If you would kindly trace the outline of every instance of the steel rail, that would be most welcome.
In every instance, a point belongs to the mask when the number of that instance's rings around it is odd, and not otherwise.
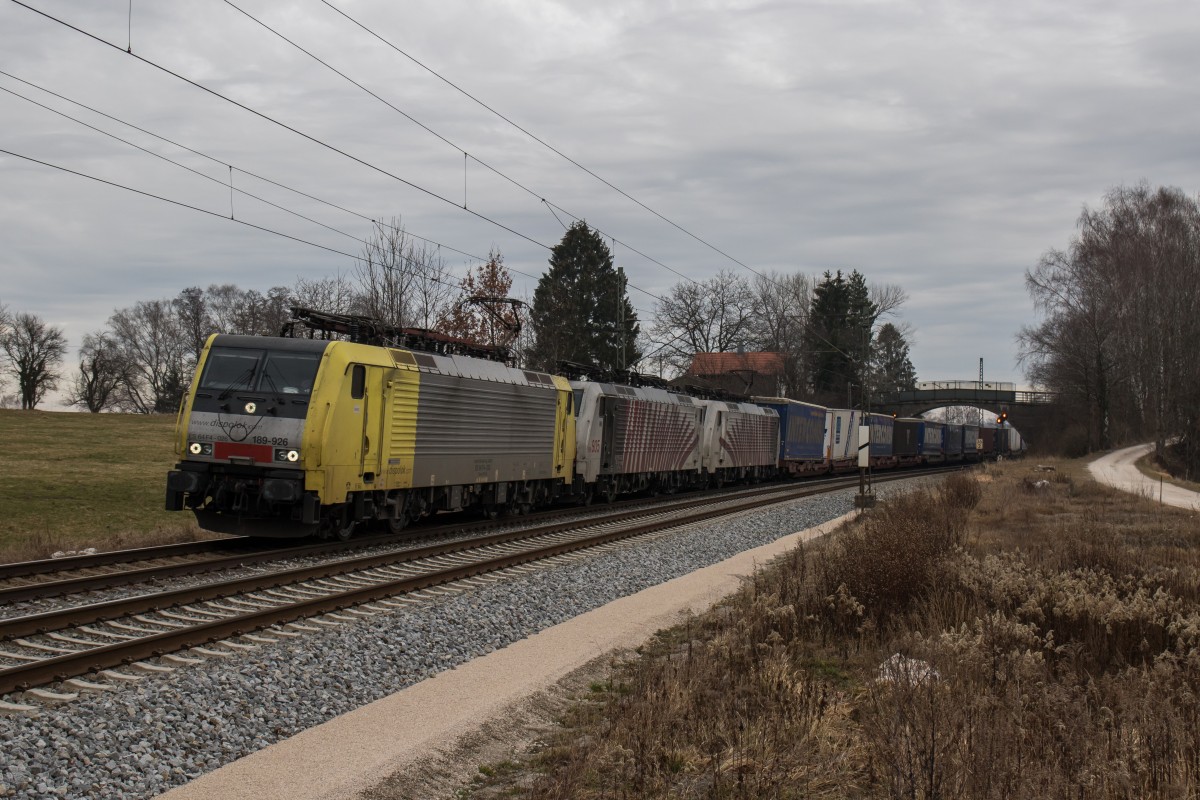
[[[245,552],[171,564],[162,564],[110,572],[39,581],[0,588],[0,605],[129,585],[164,578],[200,574],[285,559],[327,555],[381,545],[405,546],[407,537],[392,533],[343,541],[309,542],[258,550],[248,537],[242,537],[102,553],[84,556],[0,565],[0,578],[5,568],[31,567],[43,575],[51,572],[59,561],[75,562],[62,567],[62,571],[92,567],[243,548]],[[513,524],[514,517],[502,519],[452,523],[413,529],[422,538],[488,530]],[[561,516],[578,512],[579,508],[558,508],[532,515],[528,518]],[[618,507],[644,505],[646,497],[621,502]],[[777,486],[753,491],[768,492]]]
[[[684,504],[692,513],[644,522],[624,529],[589,535],[567,542],[548,545],[409,577],[243,614],[236,617],[205,622],[183,629],[156,633],[130,641],[101,646],[0,670],[0,694],[108,668],[303,618],[426,588],[623,539],[762,508],[763,498],[709,499],[706,504],[722,507],[696,510],[693,502]],[[782,492],[777,502],[784,502],[829,490],[807,487],[801,490]],[[629,520],[604,518],[585,522],[589,527]],[[288,583],[302,582],[295,574],[309,575],[313,570],[290,571]],[[487,539],[511,539],[513,535],[499,535]],[[635,512],[626,512],[612,517],[624,518]],[[477,540],[471,543],[475,549],[484,546]],[[227,585],[219,596],[230,596]],[[571,527],[563,522],[550,528]],[[5,637],[13,635],[6,624]],[[551,531],[540,531],[537,535],[543,536]],[[530,538],[528,531],[520,538]]]
[[[129,585],[157,579],[204,573],[284,559],[318,556],[382,545],[403,545],[417,535],[422,538],[489,530],[514,523],[512,516],[496,520],[458,521],[446,524],[414,527],[408,535],[386,534],[356,538],[351,541],[298,542],[270,548],[264,540],[248,537],[232,537],[38,560],[0,564],[0,581],[123,564],[129,564],[201,554],[233,551],[232,554],[171,564],[162,564],[47,580],[38,580],[0,587],[0,605]],[[579,512],[577,507],[558,507],[532,513],[528,518],[556,517]],[[618,501],[609,508],[640,507],[657,498],[636,497]],[[846,478],[835,477],[810,479],[810,485],[823,485]],[[746,491],[770,492],[775,485],[766,488]],[[706,497],[723,496],[719,493],[708,493]]]
[[[78,576],[0,588],[0,604],[45,598],[139,583],[155,579],[197,574],[286,559],[325,555],[390,543],[395,544],[404,543],[393,535],[365,538],[349,542],[329,542],[307,543],[254,551],[165,565],[157,565],[94,575]],[[470,530],[470,526],[452,525],[446,527],[447,531]],[[428,533],[442,533],[437,529],[431,529]]]
[[[0,641],[171,607],[255,591],[382,566],[398,564],[558,533],[580,527],[617,523],[670,510],[683,510],[725,501],[728,497],[714,498],[693,498],[669,507],[621,511],[585,520],[561,521],[515,531],[509,531],[478,537],[350,558],[328,563],[281,570],[243,578],[165,591],[0,620]],[[834,487],[821,487],[808,493],[845,488],[839,484]],[[761,502],[762,493],[755,493],[751,500]],[[774,492],[788,492],[786,488],[775,487]]]
[[[351,559],[315,567],[281,571],[270,575],[14,619],[0,623],[0,637],[7,639],[26,634],[57,630],[91,622],[256,591],[368,569],[387,563],[393,564],[548,535],[583,526],[591,528],[652,516],[659,517],[620,530],[598,533],[483,560],[286,604],[142,637],[0,669],[0,694],[109,668],[228,637],[465,578],[653,532],[717,519],[855,485],[856,476],[815,486],[775,487],[750,494],[688,500],[673,507],[621,512],[589,520],[547,525],[530,531],[513,532],[382,555]],[[887,482],[920,476],[910,473],[878,477],[875,482]],[[675,515],[680,510],[691,512],[682,517]],[[944,468],[923,473],[949,471]]]
[[[245,544],[247,537],[224,538],[94,553],[0,564],[0,580],[15,578],[136,561],[149,560],[208,552],[221,548]]]

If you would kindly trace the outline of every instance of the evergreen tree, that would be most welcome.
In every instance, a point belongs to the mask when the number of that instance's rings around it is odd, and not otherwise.
[[[847,279],[839,270],[836,275],[826,271],[814,290],[811,308],[804,332],[804,345],[809,383],[814,401],[841,407],[843,403],[856,406],[861,404],[868,371],[872,340],[872,330],[878,315],[878,307],[871,299],[864,277],[855,269]]]
[[[909,356],[909,346],[903,335],[897,327],[891,323],[886,323],[879,329],[875,339],[875,346],[871,355],[871,392],[875,393],[893,391],[910,391],[916,389],[916,374]]]
[[[560,361],[570,361],[613,371],[632,368],[642,356],[635,345],[640,329],[637,316],[627,296],[627,280],[623,270],[614,267],[611,253],[600,236],[581,221],[571,226],[553,249],[549,260],[550,268],[540,279],[534,294],[531,317],[535,340],[527,355],[529,366],[549,371],[554,370]]]

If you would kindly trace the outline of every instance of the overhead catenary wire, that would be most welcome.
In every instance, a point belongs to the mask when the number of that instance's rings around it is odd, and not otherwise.
[[[270,228],[177,200],[86,173],[7,149],[0,148],[0,153],[79,177],[165,203],[210,216],[218,219],[233,222],[263,232],[338,255],[344,256],[356,262],[365,263],[369,260],[360,254],[354,254],[314,242]],[[539,280],[539,277],[505,265],[505,269],[510,272],[535,281]],[[462,284],[443,281],[431,276],[425,276],[428,280],[441,285],[457,288]],[[379,263],[384,270],[395,271],[391,265]],[[411,264],[415,262],[402,254],[396,255]]]
[[[0,148],[0,154],[8,155],[83,178],[140,195],[155,200],[211,216],[219,219],[237,223],[253,229],[349,258],[358,262],[367,262],[368,258],[340,250],[279,231],[176,200],[123,184],[9,150]],[[459,287],[460,284],[440,280],[432,276],[424,276],[431,282],[450,287]],[[400,258],[410,263],[416,263],[402,254],[396,254]],[[387,264],[379,264],[386,270],[396,269]],[[533,277],[517,270],[509,270],[527,277]]]
[[[370,242],[354,235],[293,210],[233,185],[234,165],[226,164],[229,171],[229,184],[187,165],[83,121],[77,118],[27,97],[6,87],[0,86],[0,90],[67,119],[115,140],[224,187],[228,186],[230,193],[230,218],[233,219],[233,197],[235,192],[241,194],[315,225],[354,240],[365,246],[370,246]],[[441,243],[404,231],[406,234],[441,247]],[[447,246],[451,250],[481,262],[486,260]],[[0,74],[8,74],[0,70]],[[109,117],[119,122],[115,117]]]
[[[468,160],[476,163],[520,189],[532,197],[563,212],[577,221],[582,221],[581,217],[549,201],[539,193],[487,162],[468,153],[466,149],[398,107],[377,93],[263,21],[241,8],[231,0],[222,0],[229,6],[262,28],[386,106],[463,155],[463,209],[467,210],[467,172]],[[649,261],[690,282],[697,283],[694,278],[650,256],[625,242],[619,242],[633,252]],[[599,234],[611,239],[615,243],[619,241],[615,236],[595,226],[590,226]]]
[[[769,274],[757,270],[688,230],[613,184],[467,91],[396,45],[327,0],[319,0],[326,6],[368,34],[478,105],[541,145],[673,227],[732,262],[774,285],[780,286],[779,281]],[[649,256],[625,242],[621,242],[627,248],[650,261],[691,282],[699,285],[698,281]],[[577,221],[582,219],[560,207],[554,206]],[[542,198],[542,202],[550,206],[550,202]],[[492,169],[489,165],[480,163],[487,168]],[[615,243],[617,238],[609,236]]]
[[[528,137],[653,215],[701,244],[732,262],[763,278],[767,276],[717,247],[659,212],[606,179],[481,100],[419,60],[327,0],[319,0],[326,6],[365,32],[481,107],[499,118]]]
[[[136,53],[126,53],[131,57],[166,74],[229,103],[311,142],[407,186],[432,198],[457,208],[462,208],[456,202],[428,188],[406,179],[268,115]],[[9,1],[97,42],[121,52],[126,52],[110,41],[27,4],[21,0]],[[526,241],[548,250],[550,246],[481,213],[468,209],[461,209],[466,213],[506,231]]]
[[[457,208],[462,208],[452,200],[349,153],[238,101],[186,77],[152,60],[133,53],[127,54],[145,64],[229,103],[290,132],[429,196]],[[123,52],[120,47],[103,38],[19,0],[9,0],[15,4],[101,44]],[[479,212],[463,208],[462,211],[502,229],[520,238],[547,250],[552,247]],[[630,283],[630,288],[661,302],[662,298]],[[509,268],[512,272],[538,280],[531,275]]]
[[[233,218],[217,212],[187,203],[96,176],[6,149],[0,147],[0,153],[24,160],[149,198],[252,228],[356,260],[361,260],[361,257],[328,246],[313,242],[288,234],[251,223],[247,221]]]
[[[132,123],[43,86],[27,80],[0,68],[0,74],[71,104],[222,166],[276,187],[369,222],[399,232],[400,228],[383,221],[275,180],[181,143],[170,138]],[[476,261],[487,262],[484,258],[408,231],[404,230],[407,235],[459,254]],[[99,132],[115,138],[112,134],[10,90],[2,89],[12,94]],[[162,156],[130,142],[126,143],[157,157]],[[182,168],[194,171],[190,168],[172,161]],[[262,198],[251,195],[265,203],[271,204]]]

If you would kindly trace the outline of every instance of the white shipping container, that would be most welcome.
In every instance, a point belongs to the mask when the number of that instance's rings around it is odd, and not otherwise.
[[[857,453],[858,439],[857,429],[860,419],[860,412],[842,409],[827,409],[826,417],[825,450],[827,458],[834,462],[850,459],[857,461]]]

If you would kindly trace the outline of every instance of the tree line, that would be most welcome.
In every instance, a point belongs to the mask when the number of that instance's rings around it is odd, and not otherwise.
[[[1099,208],[1084,208],[1077,222],[1077,232],[1065,249],[1050,249],[1026,275],[1026,286],[1044,321],[1021,330],[1018,340],[1027,375],[1035,384],[1056,391],[1068,413],[1064,446],[1077,451],[1105,449],[1120,441],[1153,437],[1159,458],[1173,461],[1192,477],[1200,470],[1200,372],[1195,355],[1200,328],[1200,202],[1176,188],[1151,188],[1144,182],[1135,186],[1110,189]]]
[[[528,301],[510,300],[512,279],[498,251],[455,281],[438,250],[408,233],[397,219],[377,225],[362,255],[348,272],[261,291],[225,284],[186,287],[174,297],[140,301],[114,312],[103,328],[83,336],[77,373],[66,388],[66,402],[96,412],[173,413],[178,407],[209,333],[279,335],[294,305],[337,314],[362,314],[396,327],[429,329],[479,344],[507,348],[516,364],[556,372],[565,361],[610,374],[641,372],[672,378],[685,372],[696,354],[744,349],[780,353],[783,368],[781,391],[789,396],[834,405],[869,402],[870,393],[915,387],[906,326],[883,320],[896,315],[906,296],[898,286],[869,286],[861,273],[826,272],[820,279],[802,274],[756,274],[754,280],[724,270],[706,281],[683,280],[655,301],[653,323],[644,331],[630,298],[628,281],[602,237],[582,221],[571,225],[551,253],[547,268]],[[7,355],[7,372],[16,378],[22,408],[32,408],[63,381],[59,368],[68,348],[62,331],[28,314],[0,316],[0,346]]]

